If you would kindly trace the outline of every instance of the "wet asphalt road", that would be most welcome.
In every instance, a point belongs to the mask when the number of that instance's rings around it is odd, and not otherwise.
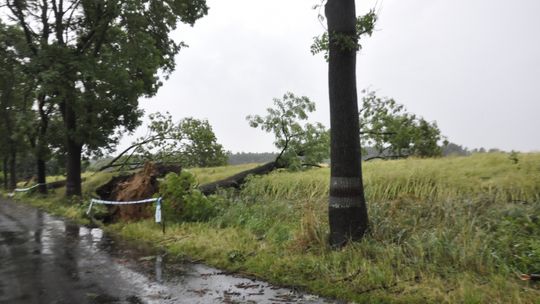
[[[168,263],[166,255],[135,247],[109,238],[99,229],[79,226],[49,215],[43,211],[12,201],[0,199],[0,303],[165,303],[333,303],[314,296],[306,295],[286,289],[273,287],[263,282],[224,274],[218,270],[199,264],[182,264]]]

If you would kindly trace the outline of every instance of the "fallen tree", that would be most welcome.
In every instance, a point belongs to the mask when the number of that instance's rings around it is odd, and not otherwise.
[[[274,134],[275,138],[274,145],[281,151],[274,161],[240,173],[222,180],[200,186],[199,190],[206,195],[212,194],[221,188],[239,188],[244,183],[249,175],[262,175],[267,174],[278,168],[300,169],[308,167],[318,167],[321,162],[329,157],[329,134],[325,127],[319,123],[314,124],[302,122],[308,119],[308,113],[315,111],[315,103],[310,101],[306,96],[298,97],[291,93],[286,93],[282,99],[274,98],[274,108],[268,108],[266,116],[252,115],[246,117],[251,127],[258,128]]]
[[[277,161],[273,161],[257,167],[252,169],[246,170],[225,179],[203,185],[198,188],[202,193],[206,195],[210,195],[216,193],[218,189],[223,188],[234,188],[239,189],[241,185],[245,183],[246,179],[249,175],[262,175],[267,174],[276,169],[282,167],[278,165]]]
[[[130,146],[120,153],[106,164],[96,171],[99,172],[109,169],[117,168],[120,171],[125,168],[132,169],[137,169],[143,166],[145,163],[150,161],[158,163],[179,163],[186,167],[207,167],[225,165],[227,157],[221,144],[217,143],[217,139],[210,124],[207,120],[201,120],[190,117],[184,118],[177,123],[173,122],[172,117],[169,113],[163,114],[159,113],[160,112],[149,115],[150,122],[147,135],[138,139]]]
[[[265,164],[239,173],[227,178],[200,186],[199,190],[205,195],[211,195],[224,188],[240,188],[246,181],[248,176],[267,174],[278,168],[300,169],[308,167],[318,167],[321,162],[329,157],[329,134],[325,127],[319,123],[314,124],[303,122],[308,119],[308,113],[315,111],[315,104],[306,97],[298,97],[291,93],[287,93],[280,99],[274,99],[275,108],[268,108],[266,116],[253,115],[246,117],[251,127],[260,128],[275,135],[275,146],[281,151],[274,161]],[[158,113],[153,116],[150,128],[152,136],[143,138],[125,150],[101,169],[102,170],[118,166],[122,167],[128,165],[128,161],[133,157],[138,149],[144,150],[147,156],[151,155],[154,148],[159,147],[159,154],[178,154],[177,147],[182,147],[181,142],[188,134],[206,134],[213,141],[202,146],[217,146],[219,151],[222,146],[215,143],[213,134],[207,122],[201,122],[191,119],[185,119],[177,125],[173,124],[170,115],[162,115]],[[118,176],[96,191],[102,199],[114,199],[114,187],[130,180],[130,176]],[[184,149],[187,155],[202,154],[192,149]],[[199,136],[188,136],[189,142],[196,143]],[[145,150],[141,147],[149,143],[153,148]],[[170,142],[158,140],[166,138],[177,139]],[[193,164],[204,167],[203,163]],[[222,153],[217,153],[218,157]],[[209,158],[217,158],[213,156]]]

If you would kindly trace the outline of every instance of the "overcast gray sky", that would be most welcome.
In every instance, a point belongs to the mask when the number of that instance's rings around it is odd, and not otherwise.
[[[373,1],[357,1],[357,14],[363,14],[376,5],[380,13],[374,36],[362,40],[363,48],[358,55],[357,74],[359,90],[369,87],[382,96],[393,97],[410,111],[438,124],[443,133],[451,141],[471,148],[480,147],[527,151],[540,150],[540,0],[395,0]],[[248,126],[245,117],[250,114],[264,114],[274,99],[289,91],[310,97],[318,106],[311,119],[328,125],[329,117],[327,83],[327,65],[322,56],[312,56],[309,49],[314,37],[325,30],[317,19],[317,11],[311,8],[320,1],[310,0],[277,0],[269,1],[247,0],[208,0],[210,12],[192,28],[182,26],[175,34],[175,39],[185,41],[190,47],[181,51],[177,58],[177,69],[155,97],[141,101],[141,106],[147,113],[169,111],[176,120],[189,116],[209,119],[219,140],[227,150],[253,152],[273,151],[273,137]],[[120,147],[126,146],[134,137],[125,137]],[[144,126],[135,135],[143,134]]]

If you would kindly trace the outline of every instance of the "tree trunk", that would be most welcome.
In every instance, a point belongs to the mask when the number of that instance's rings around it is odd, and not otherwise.
[[[328,25],[330,47],[329,52],[329,88],[331,135],[331,176],[329,206],[330,242],[333,247],[341,247],[349,241],[360,240],[368,226],[368,218],[363,187],[361,167],[361,153],[359,137],[359,123],[356,80],[356,48],[340,43],[336,36],[355,37],[356,31],[355,27],[356,17],[354,0],[328,0],[325,9]]]
[[[9,187],[11,191],[17,187],[17,174],[16,169],[17,171],[16,164],[16,150],[13,145],[15,144],[13,142],[12,145],[10,149],[9,168],[10,173],[9,174]]]
[[[8,190],[8,159],[9,158],[5,157],[3,159],[3,183],[4,189]]]
[[[42,156],[38,156],[36,163],[37,165],[37,184],[41,184],[38,188],[39,193],[43,194],[47,194],[46,177],[46,162],[40,157]]]
[[[276,161],[270,162],[252,169],[246,170],[239,173],[235,175],[222,180],[199,186],[199,190],[206,195],[214,194],[218,189],[223,188],[232,188],[230,187],[238,188],[244,183],[249,175],[261,175],[266,174],[270,172],[279,167]]]
[[[81,188],[81,159],[82,145],[76,141],[76,118],[75,113],[68,100],[64,105],[64,123],[66,135],[66,191],[65,193],[66,197],[77,196],[81,196],[82,193]]]
[[[81,196],[82,193],[81,188],[81,153],[82,149],[79,144],[72,140],[68,139],[67,144],[66,167],[66,197],[77,196]]]
[[[46,163],[44,155],[46,154],[47,145],[45,144],[48,127],[49,119],[47,112],[44,110],[46,99],[45,93],[38,96],[38,110],[40,121],[39,128],[37,134],[37,139],[34,148],[36,153],[37,165],[37,182],[42,185],[38,187],[39,193],[43,194],[47,194],[46,177]]]

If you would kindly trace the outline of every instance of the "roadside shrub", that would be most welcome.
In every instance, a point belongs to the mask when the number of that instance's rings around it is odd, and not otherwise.
[[[163,209],[168,221],[204,222],[216,216],[223,210],[226,200],[214,195],[208,197],[202,194],[197,188],[196,180],[194,175],[187,171],[183,171],[179,174],[173,173],[169,173],[160,184],[160,193],[164,201]]]

